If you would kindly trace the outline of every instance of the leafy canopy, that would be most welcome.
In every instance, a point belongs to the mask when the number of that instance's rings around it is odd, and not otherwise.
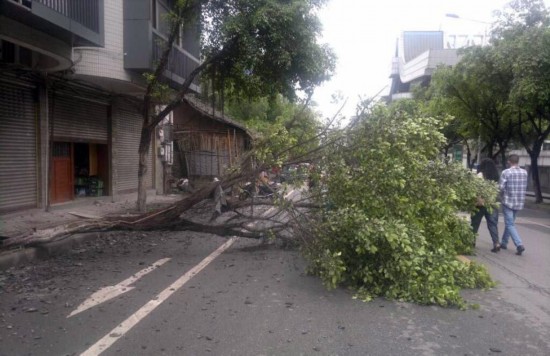
[[[513,137],[515,123],[509,102],[509,96],[512,80],[511,72],[499,64],[498,55],[492,46],[482,47],[476,46],[465,49],[460,61],[452,68],[439,68],[434,74],[429,89],[433,93],[431,105],[456,117],[459,132],[466,138],[480,138],[487,143],[490,151],[494,144],[498,144],[501,150],[505,150],[508,143]]]
[[[281,166],[285,163],[296,159],[305,160],[308,153],[319,147],[318,135],[321,130],[321,125],[314,111],[306,103],[298,103],[290,101],[281,95],[270,98],[264,97],[251,100],[233,98],[226,103],[226,110],[234,118],[244,123],[258,135],[255,145],[255,158],[265,166]]]
[[[329,78],[333,72],[336,58],[328,46],[319,44],[317,40],[320,35],[321,25],[317,17],[317,11],[324,1],[301,0],[210,0],[202,2],[202,24],[203,44],[202,53],[205,59],[212,58],[223,52],[221,57],[206,70],[209,77],[223,77],[225,87],[235,92],[250,97],[269,95],[280,93],[289,98],[294,98],[297,90],[311,93],[313,88]]]

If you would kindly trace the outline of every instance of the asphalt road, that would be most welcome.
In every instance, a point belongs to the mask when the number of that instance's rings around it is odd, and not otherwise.
[[[480,235],[477,240],[477,255],[475,259],[487,266],[493,278],[499,284],[494,290],[489,291],[484,305],[507,314],[519,324],[524,324],[531,327],[535,336],[538,332],[548,340],[550,328],[550,258],[550,211],[525,209],[518,214],[516,225],[526,249],[522,256],[515,255],[515,247],[511,239],[508,245],[508,250],[502,250],[496,254],[490,252],[492,244],[487,228],[483,225],[480,229]],[[504,219],[500,213],[498,229],[501,236],[504,229]],[[512,325],[501,337],[507,339],[515,333]],[[532,338],[525,338],[525,354],[531,354],[530,343],[526,341]],[[550,355],[550,347],[548,343],[544,350],[546,355]]]
[[[305,273],[306,266],[298,251],[281,249],[276,246],[243,239],[231,241],[210,235],[191,233],[110,233],[72,253],[28,266],[0,272],[0,355],[137,355],[494,355],[549,355],[550,345],[550,216],[546,213],[523,211],[517,224],[527,249],[523,256],[517,256],[510,250],[494,254],[490,252],[490,239],[484,225],[480,229],[475,259],[487,266],[499,285],[491,291],[472,290],[463,292],[468,301],[479,304],[479,309],[459,310],[376,299],[368,304],[354,300],[350,292],[343,289],[327,291],[318,279]]]

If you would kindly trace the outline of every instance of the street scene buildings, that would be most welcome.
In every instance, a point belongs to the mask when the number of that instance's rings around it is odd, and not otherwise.
[[[87,196],[114,196],[136,191],[138,162],[137,152],[143,120],[142,96],[146,85],[143,73],[152,69],[158,60],[166,32],[165,17],[169,10],[169,2],[144,0],[38,1],[9,1],[0,2],[1,73],[0,78],[0,164],[3,168],[0,174],[0,212],[49,206]],[[246,147],[247,134],[240,125],[224,117],[221,113],[209,111],[208,105],[198,104],[200,100],[189,98],[192,102],[175,111],[156,131],[148,158],[147,187],[161,194],[168,193],[174,180],[188,174],[196,176],[218,176]],[[191,27],[183,29],[171,55],[165,78],[175,85],[180,84],[199,63],[199,36],[196,28]],[[201,135],[201,145],[193,145],[188,134]],[[195,82],[190,88],[198,94],[199,88]],[[200,116],[202,126],[194,124]]]
[[[316,82],[315,71],[327,59],[313,45],[314,66],[292,64],[304,71],[305,81],[295,80],[293,71],[268,71],[288,56],[277,56],[261,45],[257,55],[269,57],[255,68],[239,67],[234,71],[255,88],[271,89],[258,107],[252,98],[242,101],[258,111],[273,104],[275,115],[257,116],[276,127],[266,135],[280,147],[261,147],[257,156],[248,155],[258,141],[251,121],[239,121],[226,114],[222,95],[202,92],[223,85],[223,77],[194,79],[176,107],[151,132],[145,181],[148,196],[146,212],[137,211],[139,156],[148,82],[161,58],[170,28],[166,21],[177,0],[0,0],[0,356],[23,355],[514,355],[548,356],[550,348],[550,205],[540,204],[529,194],[513,218],[526,246],[516,252],[514,242],[498,250],[484,224],[473,234],[470,214],[481,207],[498,211],[496,183],[483,181],[458,165],[447,164],[452,160],[471,166],[462,146],[457,145],[445,156],[438,145],[445,140],[435,118],[390,116],[391,103],[413,98],[415,88],[428,86],[437,67],[453,67],[461,60],[461,47],[487,44],[486,34],[463,35],[436,31],[404,31],[396,42],[390,73],[390,91],[376,111],[368,104],[348,127],[324,123],[307,107],[312,95],[297,105],[277,91],[276,76],[290,75],[291,88]],[[312,1],[213,1],[213,9],[233,20],[230,15],[262,4],[253,19],[244,17],[222,29],[230,31],[250,21],[261,28],[237,33],[248,40],[243,52],[258,44],[253,40],[262,36],[280,52],[280,43],[293,42],[286,30],[292,18],[316,20]],[[201,49],[199,26],[193,23],[178,30],[161,82],[176,91],[206,61]],[[550,195],[550,144],[545,144],[539,160],[542,192]],[[513,149],[508,152],[520,155],[520,166],[530,169],[526,151]],[[268,86],[252,75],[259,67],[267,73]],[[151,109],[161,113],[168,101],[157,100]],[[502,217],[490,228],[506,231]],[[299,21],[295,36],[309,29]],[[314,43],[313,32],[305,38]]]
[[[413,88],[428,86],[433,72],[440,66],[452,66],[458,63],[461,55],[458,49],[476,45],[483,45],[488,44],[483,34],[463,35],[446,33],[442,31],[404,31],[397,41],[395,55],[392,61],[390,78],[391,82],[389,93],[386,99],[389,102],[401,99],[413,99]],[[546,194],[550,194],[550,141],[544,144],[538,161],[541,190]],[[520,158],[520,165],[530,171],[531,162],[529,156],[525,150],[517,149],[512,149],[510,154],[518,154]],[[453,160],[462,161],[468,166],[466,153],[462,146],[458,145],[454,147]],[[529,175],[529,189],[533,191],[532,175]]]

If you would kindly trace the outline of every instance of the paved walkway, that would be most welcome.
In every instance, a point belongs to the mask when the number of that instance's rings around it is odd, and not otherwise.
[[[15,237],[28,234],[34,230],[44,229],[89,218],[111,216],[118,216],[128,214],[137,214],[136,204],[137,193],[117,195],[114,199],[110,197],[100,197],[80,198],[70,202],[52,206],[48,212],[41,209],[32,209],[0,215],[0,236],[9,237]],[[84,242],[97,237],[95,233],[86,233],[73,236],[58,241],[47,243],[37,247],[0,250],[0,269],[5,269],[16,265],[29,263],[38,258],[43,258],[69,250]],[[168,205],[182,198],[182,195],[157,195],[154,190],[149,190],[147,196],[147,207],[152,210]]]
[[[135,214],[137,213],[136,207],[137,193],[117,195],[113,201],[113,197],[95,197],[79,198],[73,201],[52,206],[48,212],[43,209],[32,209],[0,215],[0,236],[15,236],[26,233],[35,229],[42,229],[65,223],[82,220],[87,217],[102,217],[112,215]],[[182,195],[157,195],[154,190],[150,190],[147,196],[147,203],[148,209],[153,209],[163,205],[167,205],[182,198]]]
[[[136,206],[137,193],[130,193],[132,194],[117,195],[113,201],[112,197],[99,197],[79,198],[74,201],[52,206],[48,213],[42,209],[32,209],[1,215],[0,216],[0,236],[15,236],[26,233],[34,229],[42,229],[65,223],[82,220],[84,217],[77,216],[102,217],[112,215],[133,214],[137,213],[135,206]],[[167,205],[182,198],[182,195],[157,195],[154,190],[148,191],[147,203],[149,208],[153,209],[163,205]],[[526,201],[526,208],[546,211],[550,211],[550,196],[545,195],[543,204],[534,204],[534,196],[527,196]]]
[[[136,205],[137,193],[116,196],[114,200],[110,197],[102,197],[80,198],[72,202],[55,205],[47,212],[42,209],[33,209],[0,215],[0,236],[14,237],[28,234],[34,229],[39,230],[70,222],[79,221],[88,217],[102,217],[112,215],[137,214]],[[151,189],[148,193],[147,203],[149,209],[155,209],[172,203],[182,198],[182,195],[157,195],[155,191]],[[31,260],[36,257],[37,253],[26,251],[27,257],[23,258],[6,258],[6,255],[24,251],[0,251],[0,266],[5,268],[11,264],[20,263]],[[535,204],[533,196],[528,196],[526,200],[526,208],[550,213],[550,196],[546,196],[543,204]],[[47,255],[54,253],[56,249],[77,243],[76,239],[66,239],[62,243],[52,244],[48,247],[42,247],[42,252],[37,254]],[[42,253],[47,249],[47,254]]]
[[[543,203],[539,204],[536,204],[534,195],[532,192],[528,192],[526,198],[525,203],[525,207],[531,209],[549,211],[550,213],[550,195],[546,194],[543,194]]]

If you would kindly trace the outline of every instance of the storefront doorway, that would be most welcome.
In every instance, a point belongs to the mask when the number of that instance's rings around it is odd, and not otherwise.
[[[69,201],[76,198],[89,197],[95,197],[108,195],[109,172],[108,155],[108,145],[103,144],[87,143],[54,142],[53,146],[52,173],[50,203],[54,204]]]
[[[50,203],[53,204],[68,201],[73,199],[73,186],[72,158],[73,156],[71,143],[63,142],[54,142],[52,149],[52,178],[50,182]]]

